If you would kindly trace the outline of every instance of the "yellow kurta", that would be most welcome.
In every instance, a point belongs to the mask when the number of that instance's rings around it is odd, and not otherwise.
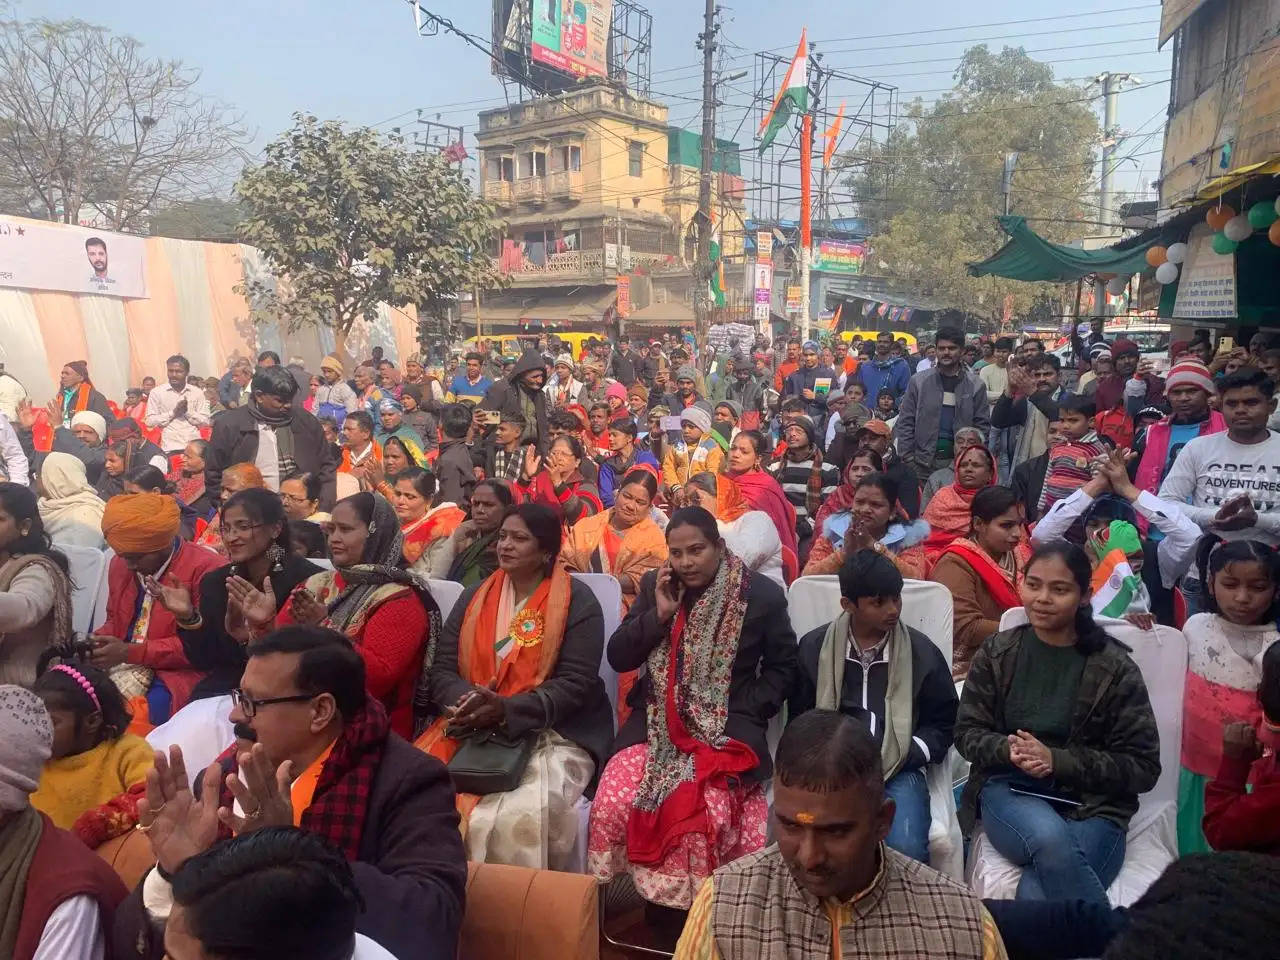
[[[46,762],[38,789],[31,796],[33,807],[48,815],[57,828],[70,829],[82,814],[111,800],[142,781],[153,765],[155,751],[144,739],[126,733],[117,739],[104,742],[86,752]]]

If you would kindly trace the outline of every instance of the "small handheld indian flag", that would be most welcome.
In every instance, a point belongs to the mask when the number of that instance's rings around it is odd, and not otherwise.
[[[710,276],[710,296],[715,307],[724,307],[726,303],[726,287],[722,254],[722,243],[720,226],[713,210],[711,215],[712,231],[709,244]]]
[[[807,30],[802,30],[802,35],[794,58],[785,76],[774,103],[762,122],[759,131],[762,135],[759,150],[761,154],[772,145],[778,134],[788,123],[793,113],[802,114],[808,112],[809,98],[807,71]]]
[[[1136,527],[1125,521],[1115,520],[1102,535],[1089,541],[1089,545],[1099,559],[1092,580],[1092,608],[1095,615],[1121,619],[1129,612],[1134,600],[1144,594],[1142,581],[1129,564],[1128,556],[1143,551]]]

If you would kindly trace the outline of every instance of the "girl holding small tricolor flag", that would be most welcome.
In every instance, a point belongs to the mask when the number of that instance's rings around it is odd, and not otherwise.
[[[1189,663],[1185,692],[1178,811],[1179,851],[1182,855],[1210,850],[1202,830],[1206,783],[1218,774],[1223,758],[1223,728],[1230,723],[1246,723],[1258,730],[1264,717],[1256,694],[1261,680],[1263,655],[1280,637],[1276,624],[1280,609],[1280,558],[1271,547],[1258,541],[1240,540],[1224,542],[1209,534],[1203,540],[1196,560],[1201,583],[1206,586],[1206,612],[1189,618],[1183,628],[1188,643]]]

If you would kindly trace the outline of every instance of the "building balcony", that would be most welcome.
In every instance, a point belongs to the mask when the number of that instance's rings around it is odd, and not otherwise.
[[[546,178],[533,177],[515,181],[514,189],[516,203],[540,204],[545,203],[547,198],[547,187]]]
[[[579,282],[589,279],[600,279],[606,277],[603,250],[569,251],[550,255],[545,263],[539,264],[522,257],[517,264],[503,258],[495,258],[495,268],[514,282],[550,283],[563,282]]]
[[[552,172],[546,179],[546,193],[550,198],[575,201],[583,199],[584,194],[584,183],[583,174],[579,171]]]
[[[483,198],[501,208],[512,208],[515,204],[513,185],[510,181],[498,180],[485,181],[482,190]]]

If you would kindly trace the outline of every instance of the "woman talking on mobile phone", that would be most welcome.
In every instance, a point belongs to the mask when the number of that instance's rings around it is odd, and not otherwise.
[[[1017,899],[1084,900],[1105,905],[1108,889],[1124,864],[1127,824],[1138,808],[1138,796],[1154,787],[1161,771],[1159,733],[1140,670],[1124,649],[1095,623],[1090,605],[1091,566],[1082,548],[1060,540],[1038,546],[1027,565],[1019,592],[1030,623],[992,636],[974,655],[965,684],[955,727],[955,747],[972,765],[960,812],[961,827],[970,835],[977,816],[996,851],[1023,869]]]
[[[765,728],[792,689],[798,654],[782,588],[770,578],[747,569],[741,560],[726,549],[714,516],[699,506],[676,510],[666,529],[669,560],[643,576],[634,605],[607,645],[610,664],[619,672],[648,668],[627,697],[632,710],[616,741],[592,806],[587,870],[603,882],[629,872],[639,893],[654,907],[688,911],[697,890],[716,867],[764,847],[768,806],[762,785],[772,773]],[[650,919],[662,926],[666,916],[659,910],[650,910]]]

